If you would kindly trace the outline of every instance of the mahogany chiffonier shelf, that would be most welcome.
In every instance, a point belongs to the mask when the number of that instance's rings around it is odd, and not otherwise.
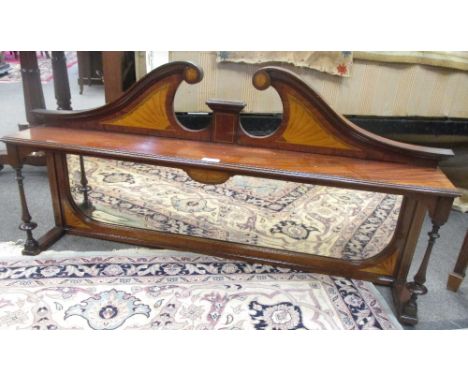
[[[27,130],[1,138],[7,145],[9,161],[16,168],[23,213],[21,228],[26,232],[27,238],[23,254],[35,256],[66,233],[148,246],[185,250],[255,262],[273,263],[310,271],[357,278],[391,286],[398,316],[401,322],[411,324],[417,323],[417,297],[426,293],[425,276],[431,252],[440,228],[448,218],[453,200],[459,193],[437,166],[439,161],[453,154],[450,150],[423,147],[395,142],[370,133],[356,126],[334,111],[311,89],[295,75],[283,69],[268,67],[258,70],[253,77],[253,85],[260,90],[272,87],[279,93],[283,103],[283,120],[276,131],[265,137],[251,136],[241,125],[239,115],[245,104],[211,99],[207,104],[213,111],[210,126],[200,130],[191,130],[179,124],[173,109],[173,99],[181,81],[191,84],[202,81],[202,72],[196,65],[186,62],[175,62],[163,66],[150,73],[114,102],[96,109],[82,112],[64,112],[34,111],[39,123]],[[82,174],[83,205],[79,206],[72,197],[66,158],[68,154],[120,160],[182,169],[192,180],[207,184],[220,184],[237,175],[399,195],[403,198],[397,224],[392,238],[381,252],[367,259],[349,260],[273,248],[113,224],[93,219],[86,211],[91,207],[86,196],[87,182],[84,170]],[[37,242],[32,233],[36,225],[30,216],[23,187],[21,170],[25,156],[36,151],[46,152],[55,221],[55,226]],[[406,281],[426,211],[432,220],[433,228],[429,234],[429,243],[421,265],[413,281]]]

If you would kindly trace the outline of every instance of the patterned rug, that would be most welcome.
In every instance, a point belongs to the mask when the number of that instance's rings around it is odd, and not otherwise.
[[[218,185],[206,185],[193,181],[183,170],[127,162],[85,157],[85,168],[91,190],[89,195],[95,208],[93,215],[95,219],[129,226],[210,238],[220,240],[352,260],[366,259],[379,253],[391,239],[397,223],[402,197],[388,194],[343,189],[242,176],[234,176],[225,183]],[[80,176],[78,157],[71,154],[68,158],[71,188],[76,203],[82,202],[82,195],[79,190]]]
[[[0,328],[5,329],[253,329],[261,330],[270,329],[402,329],[379,293],[371,283],[296,271],[284,268],[240,262],[181,252],[138,248],[108,252],[61,252],[47,251],[35,258],[20,256],[20,247],[10,243],[0,243]]]
[[[20,69],[20,65],[19,60],[12,55],[5,55],[5,62],[9,63],[11,67],[9,71],[6,75],[0,77],[0,83],[17,83],[22,81]],[[51,59],[46,57],[45,54],[40,54],[38,51],[37,57],[38,61],[38,65],[41,73],[41,82],[45,84],[52,80],[53,76]],[[77,58],[76,51],[65,52],[67,63],[68,69],[77,63]]]

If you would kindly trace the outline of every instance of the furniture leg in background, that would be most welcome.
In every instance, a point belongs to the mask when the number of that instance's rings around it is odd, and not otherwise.
[[[52,51],[52,66],[54,82],[54,91],[58,110],[72,110],[71,105],[71,98],[67,67],[66,60],[65,52],[61,51]]]
[[[136,81],[134,52],[112,51],[104,51],[102,54],[102,59],[104,83],[105,97],[106,103],[110,103],[118,98]]]
[[[88,184],[88,180],[87,180],[84,162],[84,158],[81,154],[79,157],[80,169],[80,175],[81,173],[80,182],[80,186],[79,190],[83,195],[83,200],[80,206],[83,210],[89,213],[93,211],[95,209],[94,208],[89,198],[89,192],[91,188]]]
[[[461,248],[456,264],[453,272],[449,274],[447,288],[455,292],[459,289],[461,282],[463,281],[468,264],[468,230],[467,230],[462,247]]]
[[[123,93],[122,67],[123,63],[124,52],[120,51],[104,51],[102,54],[102,59],[105,95],[106,104],[120,97]]]
[[[449,216],[453,202],[453,198],[440,198],[432,199],[427,203],[428,210],[432,223],[432,230],[428,233],[429,239],[423,259],[416,274],[411,282],[404,282],[407,276],[412,256],[406,264],[400,266],[401,273],[398,277],[393,289],[393,295],[399,319],[403,324],[414,325],[418,323],[417,312],[418,312],[417,301],[418,297],[428,293],[427,287],[425,286],[427,269],[434,245],[439,235],[439,230],[442,225],[445,224]],[[424,216],[422,206],[416,206],[416,212],[414,216],[416,235],[409,242],[409,251],[414,252],[419,232]]]
[[[84,86],[86,83],[89,87],[93,84],[103,84],[102,54],[102,52],[98,51],[77,51],[78,67],[78,75],[79,95],[83,94]]]
[[[40,71],[37,60],[37,53],[34,51],[23,51],[19,53],[26,117],[27,121],[30,125],[34,125],[38,123],[37,119],[31,111],[35,109],[46,109],[40,75]],[[55,97],[57,101],[58,110],[71,110],[71,98],[65,52],[52,52],[52,66],[54,81],[54,87]],[[33,153],[24,159],[24,164],[39,166],[45,166],[46,162],[45,155],[41,152]],[[5,164],[10,164],[8,156],[5,151],[0,151],[0,171]],[[30,126],[26,124],[18,124],[19,130],[24,130]],[[49,57],[47,51],[45,56]]]
[[[4,150],[0,151],[0,172],[3,169],[5,164],[8,164],[8,156]]]
[[[61,51],[54,51],[52,54],[52,63],[54,78],[54,91],[57,102],[57,110],[72,110],[71,103],[71,97],[65,52]],[[88,195],[90,189],[85,171],[83,156],[79,155],[80,165],[80,169],[81,175],[80,180],[81,184],[80,191],[83,195],[83,200],[82,207],[89,212],[92,208]]]
[[[37,119],[32,112],[33,109],[45,109],[45,102],[42,87],[40,76],[40,70],[38,66],[36,51],[22,51],[20,54],[20,58],[21,72],[25,105],[26,117],[29,124],[34,125],[38,123]]]
[[[29,124],[33,125],[37,123],[37,118],[30,112],[34,109],[45,109],[45,103],[40,76],[40,70],[38,66],[36,51],[22,51],[19,55],[20,60],[22,81],[26,118]],[[26,158],[24,162],[26,164],[41,166],[45,166],[45,158],[40,155],[35,155],[30,158]],[[0,153],[0,171],[5,164],[11,164],[5,151],[1,150]],[[18,126],[20,130],[30,127],[23,124]]]

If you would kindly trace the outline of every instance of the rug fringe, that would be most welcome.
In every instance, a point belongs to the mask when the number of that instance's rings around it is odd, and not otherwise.
[[[0,242],[0,257],[17,256],[21,256],[21,252],[23,248],[23,240],[19,240],[15,242],[11,241],[7,242]]]

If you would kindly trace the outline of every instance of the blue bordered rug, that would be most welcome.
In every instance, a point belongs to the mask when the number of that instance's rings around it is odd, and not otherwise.
[[[9,329],[258,329],[403,329],[372,283],[342,278],[301,272],[281,267],[253,264],[182,252],[139,248],[104,252],[63,252],[47,251],[34,258],[20,256],[20,247],[11,243],[0,243],[0,328]]]

